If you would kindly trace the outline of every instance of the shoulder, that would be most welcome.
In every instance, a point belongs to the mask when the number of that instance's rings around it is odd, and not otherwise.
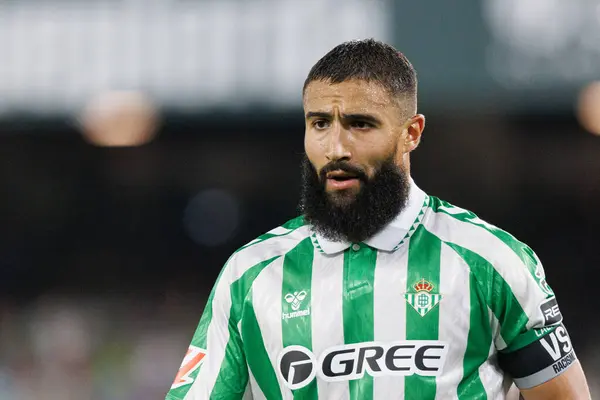
[[[222,269],[215,283],[211,297],[223,310],[229,310],[231,306],[235,305],[231,310],[239,319],[240,306],[258,277],[276,261],[306,239],[310,242],[310,230],[302,218],[296,218],[262,235],[236,250],[229,258]]]
[[[499,323],[500,328],[498,348],[514,345],[514,341],[521,331],[543,327],[560,321],[560,315],[548,315],[547,310],[552,304],[554,294],[547,282],[542,264],[532,249],[509,233],[481,219],[472,212],[455,206],[436,198],[430,198],[428,213],[423,221],[424,228],[430,231],[460,256],[468,267],[483,299]]]
[[[547,295],[553,294],[546,282],[542,264],[535,252],[526,244],[508,232],[480,218],[474,212],[455,206],[436,197],[431,197],[429,202],[430,214],[424,222],[425,227],[444,242],[460,252],[463,257],[471,257],[471,261],[475,260],[475,264],[482,264],[491,265],[506,282],[514,282],[524,278],[528,281],[534,280],[541,290]]]
[[[530,247],[508,232],[480,218],[473,212],[456,206],[435,197],[431,197],[429,202],[430,216],[424,221],[425,227],[445,242],[457,244],[486,258],[492,258],[497,261],[509,260],[515,257],[519,258],[523,263],[537,263],[537,257]]]
[[[261,270],[277,259],[283,256],[298,245],[304,240],[310,240],[311,231],[309,225],[305,222],[303,217],[301,216],[290,220],[283,224],[261,235],[238,249],[231,255],[224,268],[230,280],[236,280],[252,269]]]

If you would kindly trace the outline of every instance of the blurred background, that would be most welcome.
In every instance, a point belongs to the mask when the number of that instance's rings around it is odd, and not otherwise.
[[[423,143],[412,158],[414,179],[424,190],[474,212],[532,246],[541,258],[594,393],[600,397],[600,323],[594,315],[600,305],[596,292],[600,277],[600,82],[600,0],[484,0],[456,3],[382,0],[0,0],[0,318],[0,399],[129,400],[163,398],[183,357],[216,276],[233,250],[298,214],[299,165],[303,150],[302,83],[311,66],[332,47],[346,40],[372,37],[393,44],[412,61],[420,77],[420,110],[428,119]]]

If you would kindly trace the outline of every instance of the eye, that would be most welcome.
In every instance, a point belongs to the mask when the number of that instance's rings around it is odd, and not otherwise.
[[[327,129],[329,126],[329,121],[322,119],[318,120],[313,121],[313,125],[316,129],[320,130]]]
[[[370,122],[363,121],[357,120],[359,121],[354,121],[350,124],[352,128],[364,130],[362,129],[369,129],[374,127],[373,124],[369,123]]]

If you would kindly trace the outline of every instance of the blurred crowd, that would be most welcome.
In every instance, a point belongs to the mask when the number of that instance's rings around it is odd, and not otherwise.
[[[54,297],[50,296],[39,300],[25,308],[18,308],[6,303],[0,304],[0,361],[0,399],[7,400],[138,400],[161,399],[169,388],[184,355],[202,306],[202,302],[196,302],[197,308],[176,301],[150,305],[133,299],[117,300]]]

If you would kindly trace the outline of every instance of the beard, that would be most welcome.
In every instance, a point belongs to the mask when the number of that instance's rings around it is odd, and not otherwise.
[[[370,178],[363,169],[344,161],[337,161],[328,163],[319,174],[305,155],[302,164],[302,189],[300,205],[300,209],[306,221],[313,225],[313,229],[327,239],[335,241],[361,242],[375,235],[389,223],[405,208],[408,198],[410,182],[407,175],[402,168],[396,165],[393,155],[381,163]],[[325,188],[326,182],[326,174],[335,170],[341,170],[355,176],[360,182],[358,191],[344,190],[328,193]]]

